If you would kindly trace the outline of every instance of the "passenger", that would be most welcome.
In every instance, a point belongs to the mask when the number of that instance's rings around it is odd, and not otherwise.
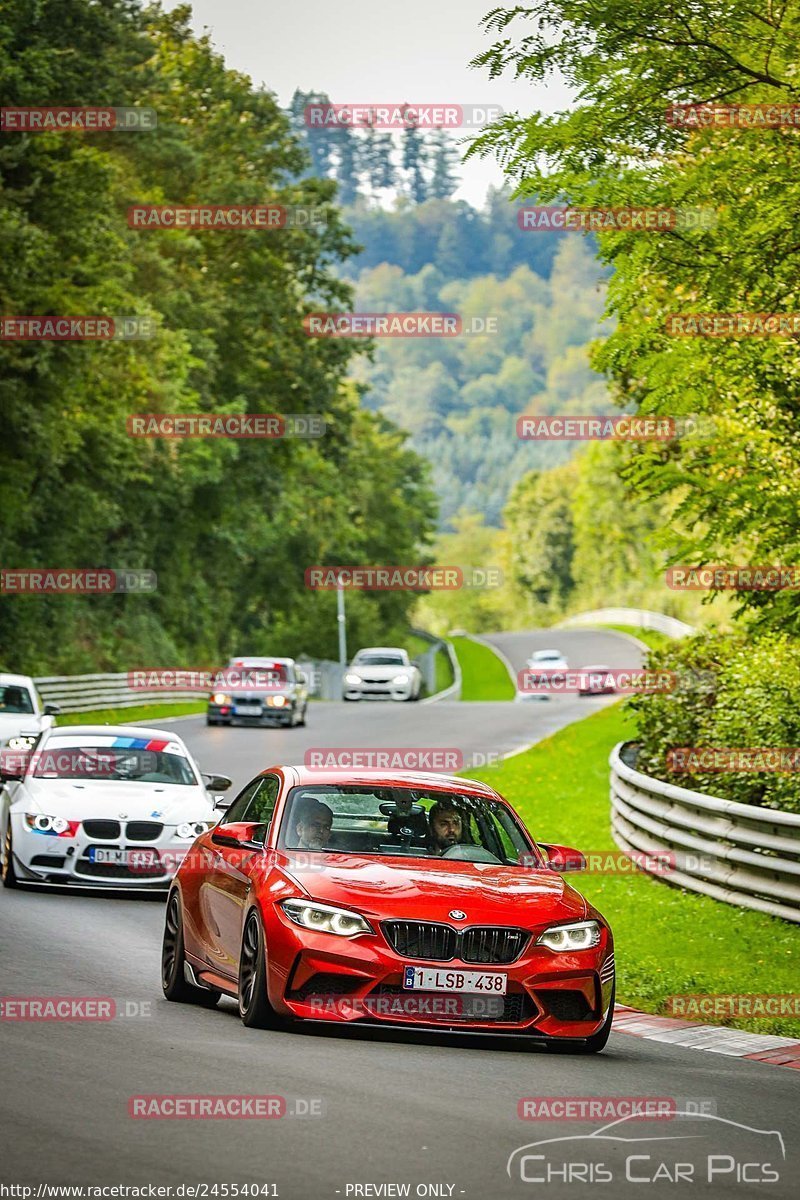
[[[297,848],[311,850],[325,849],[329,842],[333,820],[332,810],[325,804],[310,796],[304,796],[295,807],[293,818],[297,839]]]

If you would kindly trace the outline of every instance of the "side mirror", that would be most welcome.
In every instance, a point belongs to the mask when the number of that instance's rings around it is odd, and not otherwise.
[[[224,792],[230,789],[232,782],[230,778],[223,775],[209,774],[203,773],[202,777],[207,791],[212,792]]]
[[[556,844],[548,844],[540,843],[540,847],[546,856],[546,864],[549,869],[561,873],[579,872],[585,870],[587,865],[585,857],[579,850],[569,847]]]
[[[217,826],[211,833],[211,841],[218,845],[254,851],[263,850],[266,833],[268,826],[262,823],[252,822],[238,822],[225,826]]]
[[[58,715],[61,713],[61,709],[59,705],[47,703],[44,707],[44,715]]]

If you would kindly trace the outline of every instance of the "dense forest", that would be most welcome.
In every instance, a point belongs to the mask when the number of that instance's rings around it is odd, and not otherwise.
[[[190,33],[188,8],[167,14],[124,0],[89,5],[82,0],[9,0],[0,13],[1,105],[130,105],[155,109],[157,128],[138,132],[45,131],[4,133],[0,150],[0,300],[4,314],[137,315],[153,320],[156,336],[136,341],[0,341],[3,424],[0,560],[4,567],[143,567],[157,572],[158,589],[152,596],[4,596],[0,601],[0,661],[4,668],[46,673],[166,662],[213,663],[229,652],[335,653],[335,595],[305,589],[304,568],[318,562],[402,562],[416,560],[436,520],[427,467],[393,425],[362,408],[348,376],[358,344],[306,337],[301,320],[309,310],[349,308],[352,294],[340,268],[356,248],[335,204],[336,183],[310,174],[309,160],[272,94],[256,92],[248,78],[228,69],[206,39]],[[329,431],[316,441],[146,440],[128,437],[125,419],[134,412],[249,412],[322,413]],[[254,231],[136,230],[127,226],[126,210],[132,203],[262,203],[315,206],[327,219],[309,228]],[[395,592],[354,595],[349,615],[353,642],[400,635],[414,596]]]

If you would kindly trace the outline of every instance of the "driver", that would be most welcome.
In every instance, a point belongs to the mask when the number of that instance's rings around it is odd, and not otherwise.
[[[460,843],[465,840],[464,833],[466,822],[460,809],[447,799],[434,803],[429,812],[430,837],[428,843],[428,849],[432,854],[442,855],[451,847]]]
[[[296,807],[293,816],[298,848],[309,850],[320,850],[327,848],[333,823],[333,814],[329,806],[310,796],[304,796]]]

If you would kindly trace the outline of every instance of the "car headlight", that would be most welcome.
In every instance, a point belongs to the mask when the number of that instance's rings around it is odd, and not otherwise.
[[[350,672],[345,674],[345,682],[352,685],[359,685],[362,681],[360,676],[354,673]]]
[[[296,899],[289,899],[281,902],[281,906],[286,915],[296,924],[311,930],[330,933],[342,936],[351,936],[361,933],[374,933],[372,927],[360,914],[319,903]]]
[[[11,738],[7,741],[6,746],[9,750],[21,750],[23,751],[31,749],[35,746],[37,739],[37,735],[21,735]]]
[[[176,829],[176,836],[182,840],[193,839],[199,836],[214,825],[214,822],[196,821],[188,821],[178,825]]]
[[[601,933],[599,922],[592,920],[574,923],[552,926],[541,934],[537,940],[537,944],[546,946],[556,952],[582,950],[594,947],[600,942]]]
[[[212,703],[222,706],[229,706],[232,702],[232,698],[226,694],[222,693],[215,693],[212,698]]]
[[[407,673],[402,673],[397,675],[393,679],[392,683],[403,685],[409,682],[409,677]]]
[[[280,708],[285,707],[288,703],[288,698],[283,695],[275,695],[267,698],[267,704],[271,706]]]
[[[71,821],[59,816],[52,816],[41,814],[25,814],[26,825],[34,832],[50,836],[67,837],[74,837],[80,823],[79,821]]]

